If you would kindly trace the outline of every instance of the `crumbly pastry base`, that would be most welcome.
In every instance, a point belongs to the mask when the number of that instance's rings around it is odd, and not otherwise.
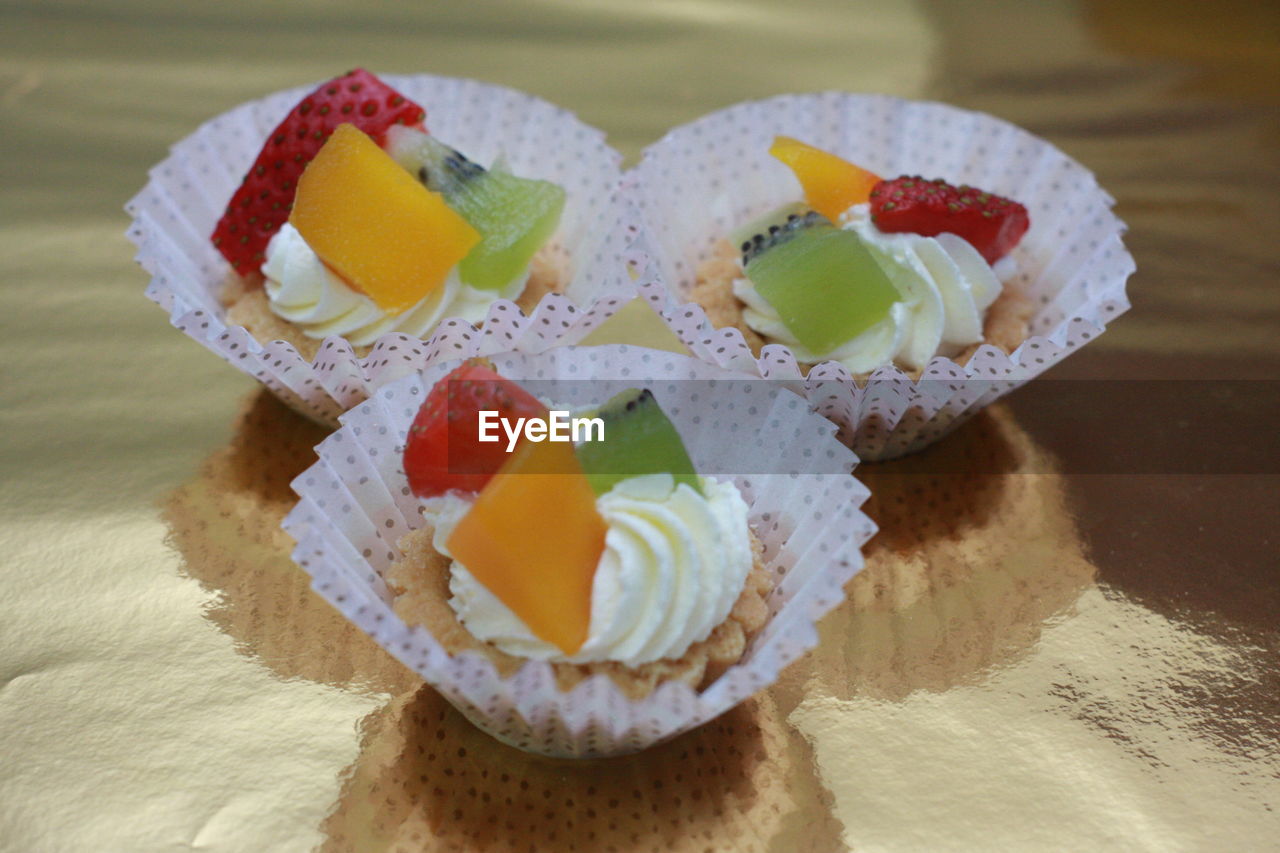
[[[223,287],[220,300],[226,309],[227,324],[243,326],[261,345],[276,341],[287,341],[306,361],[313,362],[323,341],[307,336],[300,327],[272,313],[260,274],[242,277],[231,272]],[[514,301],[527,315],[545,294],[562,292],[567,284],[568,257],[559,246],[545,246],[532,258],[529,277],[522,292]],[[372,350],[372,345],[352,346],[357,356],[364,357]]]
[[[643,698],[663,682],[677,680],[697,689],[709,684],[741,658],[750,639],[765,625],[769,614],[765,599],[772,587],[772,581],[761,561],[761,544],[752,534],[754,562],[743,589],[727,618],[703,641],[693,644],[679,659],[664,659],[632,668],[616,662],[582,664],[552,663],[559,690],[566,691],[595,674],[605,674],[631,699]],[[384,577],[395,596],[393,610],[409,625],[423,625],[450,654],[476,650],[492,661],[503,678],[515,673],[527,660],[506,653],[470,634],[449,604],[450,559],[436,551],[432,544],[433,527],[429,524],[403,537],[398,544],[402,556],[389,567]]]
[[[695,283],[688,295],[690,300],[702,307],[712,325],[717,328],[734,327],[741,331],[747,344],[758,358],[762,345],[779,342],[762,336],[747,325],[743,316],[744,304],[733,294],[732,285],[734,280],[743,276],[735,248],[725,239],[715,245],[714,255],[697,267]],[[992,345],[1010,354],[1028,337],[1033,309],[1031,301],[1021,292],[1006,284],[995,301],[988,309],[984,318],[983,341],[973,344],[951,359],[963,367],[981,345]],[[813,364],[803,363],[799,366],[806,374]],[[913,371],[908,373],[917,379],[923,371]]]

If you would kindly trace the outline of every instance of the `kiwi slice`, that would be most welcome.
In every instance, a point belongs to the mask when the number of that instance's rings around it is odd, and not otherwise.
[[[747,222],[729,233],[728,239],[733,243],[742,247],[742,251],[746,251],[745,244],[755,242],[757,235],[762,242],[772,229],[776,230],[787,223],[800,218],[810,212],[811,208],[802,203],[798,202],[785,205]]]
[[[409,128],[395,128],[388,135],[388,152],[430,189],[443,195],[447,204],[479,232],[482,238],[458,265],[461,282],[481,290],[501,290],[523,274],[534,254],[555,233],[565,202],[565,191],[549,181],[517,177],[500,165],[488,170],[428,134]]]
[[[815,353],[830,352],[890,315],[890,307],[901,298],[891,280],[856,233],[837,228],[827,219],[814,211],[801,213],[789,206],[756,224],[756,233],[740,241],[744,273],[803,347]]]
[[[632,477],[663,472],[670,473],[677,484],[686,483],[701,492],[701,484],[680,435],[648,389],[629,389],[614,396],[598,409],[583,416],[598,417],[604,422],[604,438],[600,441],[584,441],[574,447],[590,486],[598,496],[605,494],[618,482]]]

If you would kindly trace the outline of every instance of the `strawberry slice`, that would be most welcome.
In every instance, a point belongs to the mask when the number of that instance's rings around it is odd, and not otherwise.
[[[510,456],[506,451],[508,438],[498,430],[502,440],[495,442],[479,442],[479,414],[480,410],[497,411],[499,417],[515,423],[518,418],[546,418],[549,413],[543,404],[517,384],[500,376],[485,359],[473,359],[449,373],[432,388],[410,428],[404,454],[404,466],[412,492],[422,498],[440,495],[450,490],[479,492]]]
[[[338,124],[351,123],[382,145],[388,128],[397,124],[422,128],[425,111],[367,71],[358,68],[324,84],[300,101],[273,131],[229,203],[212,236],[213,243],[241,276],[257,269],[264,260],[266,246],[279,227],[287,220],[293,203],[298,178]]]
[[[902,176],[877,183],[870,193],[871,220],[882,232],[909,232],[931,237],[946,231],[964,238],[990,263],[994,263],[1014,248],[1030,226],[1027,209],[1017,202],[965,185],[955,187],[941,179],[927,180],[917,176]]]

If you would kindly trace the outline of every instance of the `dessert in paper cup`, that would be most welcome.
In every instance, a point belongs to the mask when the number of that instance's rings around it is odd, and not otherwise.
[[[596,131],[565,110],[515,90],[470,80],[424,75],[378,77],[358,69],[319,85],[280,92],[223,113],[174,146],[169,157],[151,170],[147,186],[127,205],[139,263],[153,276],[146,295],[168,312],[172,324],[273,390],[295,409],[327,424],[383,383],[424,364],[432,337],[442,330],[537,314],[547,304],[563,315],[625,279],[626,230],[618,227],[619,156]]]
[[[1086,169],[1048,143],[1000,119],[936,103],[913,102],[882,96],[830,92],[779,97],[736,105],[675,129],[650,148],[626,179],[629,196],[639,210],[652,260],[667,284],[706,313],[702,336],[727,330],[760,356],[760,369],[772,378],[803,378],[812,405],[840,425],[840,435],[863,460],[890,458],[924,447],[990,401],[1040,373],[1097,335],[1129,305],[1124,289],[1135,264],[1121,241],[1125,226],[1111,211],[1113,200]]]
[[[478,727],[517,748],[553,756],[598,757],[640,750],[705,722],[773,682],[784,667],[817,642],[816,621],[843,598],[843,585],[862,567],[861,547],[875,527],[859,510],[867,490],[851,475],[857,457],[833,437],[836,428],[785,386],[670,352],[607,344],[448,360],[387,385],[342,417],[342,427],[317,447],[319,461],[293,483],[301,499],[283,525],[298,543],[293,555],[325,598],[438,690]]]

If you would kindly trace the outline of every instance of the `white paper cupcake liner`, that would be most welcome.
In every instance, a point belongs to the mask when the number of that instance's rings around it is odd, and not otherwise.
[[[849,472],[857,458],[834,438],[834,425],[806,407],[804,399],[775,384],[683,356],[622,345],[557,348],[538,353],[493,354],[497,370],[514,380],[559,380],[554,398],[570,406],[630,385],[650,388],[678,427],[699,470],[733,479],[748,503],[752,529],[764,545],[764,562],[776,581],[768,600],[771,615],[740,661],[700,693],[680,683],[667,683],[642,700],[629,700],[605,675],[588,679],[569,692],[559,691],[548,663],[530,661],[511,677],[502,678],[487,658],[473,652],[450,656],[423,627],[409,627],[395,614],[382,574],[396,558],[399,538],[423,524],[419,500],[410,493],[401,460],[407,430],[429,388],[461,359],[481,351],[473,340],[454,357],[388,385],[341,418],[343,426],[317,447],[319,461],[293,482],[301,499],[283,525],[298,543],[293,558],[312,575],[315,589],[384,647],[429,682],[481,729],[518,748],[554,756],[595,757],[631,752],[666,739],[713,718],[774,681],[782,669],[817,642],[815,622],[842,599],[844,584],[862,567],[861,545],[874,533],[874,525],[859,509],[868,492]],[[690,379],[717,380],[716,393],[694,397]],[[760,470],[760,459],[769,459],[769,473],[733,475],[727,472]]]
[[[917,381],[892,364],[856,381],[841,364],[829,361],[810,370],[803,384],[814,407],[840,425],[840,436],[863,460],[886,459],[917,450],[959,425],[967,416],[1045,370],[1104,331],[1107,324],[1130,307],[1124,287],[1135,266],[1121,239],[1126,227],[1111,211],[1114,201],[1087,170],[1047,142],[994,117],[935,103],[906,101],[885,96],[826,93],[784,96],[736,105],[677,128],[646,150],[640,163],[625,179],[627,194],[638,209],[656,275],[679,294],[687,294],[699,264],[711,256],[714,245],[732,229],[770,209],[804,197],[792,173],[767,153],[774,135],[790,135],[840,155],[881,175],[918,174],[974,185],[1024,203],[1031,216],[1031,228],[1013,253],[1018,269],[1015,285],[1034,302],[1029,337],[1011,354],[985,344],[963,366],[946,357],[933,358]],[[720,340],[709,353],[741,362],[742,336],[735,330],[714,330],[697,322],[699,310],[692,307],[681,332],[687,341]],[[763,375],[783,379],[802,378],[791,350],[777,344],[764,347],[758,366]]]
[[[344,338],[328,337],[311,363],[286,342],[260,344],[243,327],[227,324],[218,297],[231,269],[209,240],[210,233],[268,133],[312,86],[303,86],[246,103],[211,120],[173,147],[169,157],[151,170],[148,184],[125,208],[134,219],[127,233],[138,249],[137,260],[152,276],[146,295],[169,313],[171,324],[267,386],[293,408],[321,422],[334,425],[338,414],[364,399],[383,384],[425,365],[433,352],[452,346],[450,337],[475,328],[461,320],[446,320],[427,341],[401,334],[383,335],[366,358],[358,358]],[[461,147],[469,157],[486,164],[502,153],[515,173],[552,181],[566,188],[566,205],[555,240],[571,257],[570,280],[565,296],[548,296],[528,318],[510,301],[497,301],[482,325],[512,346],[520,335],[544,333],[604,292],[629,281],[620,259],[628,239],[617,194],[621,156],[604,142],[604,134],[548,102],[511,89],[470,80],[424,75],[386,75],[383,80],[426,108],[430,132]]]

